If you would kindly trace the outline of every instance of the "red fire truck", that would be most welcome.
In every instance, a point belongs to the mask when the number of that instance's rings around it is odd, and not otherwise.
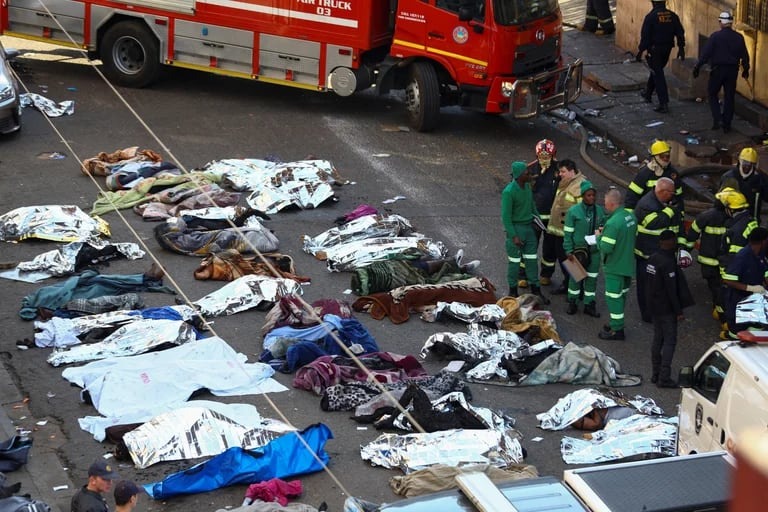
[[[562,20],[558,0],[17,0],[0,0],[0,31],[5,34],[86,49],[90,57],[102,59],[105,74],[118,85],[143,88],[157,79],[164,66],[175,66],[347,96],[370,87],[383,94],[393,90],[403,90],[410,123],[416,130],[430,131],[438,124],[440,106],[456,105],[475,110],[524,118],[567,104],[580,94],[582,69],[580,60],[566,65],[561,58]]]

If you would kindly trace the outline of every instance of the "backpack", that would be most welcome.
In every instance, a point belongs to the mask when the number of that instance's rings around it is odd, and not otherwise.
[[[47,503],[24,496],[11,496],[11,497],[0,499],[0,512],[52,512],[51,508]]]

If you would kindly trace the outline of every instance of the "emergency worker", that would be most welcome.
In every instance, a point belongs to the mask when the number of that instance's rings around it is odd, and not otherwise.
[[[569,278],[568,285],[568,305],[565,313],[572,315],[577,313],[579,299],[583,294],[584,314],[597,318],[601,316],[596,307],[596,286],[600,263],[600,257],[597,245],[589,245],[585,239],[586,236],[595,234],[596,230],[604,225],[606,217],[605,211],[601,206],[596,204],[596,190],[590,181],[584,179],[580,184],[580,189],[582,201],[570,207],[567,212],[564,225],[564,234],[563,247],[568,259],[572,261],[578,260],[587,273],[587,277],[580,282],[576,282],[573,278]]]
[[[684,29],[677,14],[667,8],[665,0],[652,0],[652,9],[645,17],[641,29],[640,41],[636,58],[639,63],[642,59],[643,52],[647,52],[646,58],[650,72],[645,90],[641,94],[647,103],[651,103],[654,90],[658,97],[659,105],[653,110],[660,113],[668,113],[669,95],[664,70],[676,41],[678,48],[677,59],[685,60],[685,48]]]
[[[756,150],[751,147],[747,147],[740,152],[737,166],[725,172],[722,176],[720,182],[719,190],[729,187],[742,193],[745,197],[749,205],[751,215],[759,225],[761,220],[761,212],[763,199],[768,196],[768,177],[757,168],[758,160],[758,155]]]
[[[648,258],[645,277],[647,295],[646,300],[653,321],[654,335],[651,350],[652,373],[651,382],[662,388],[678,387],[676,383],[671,377],[671,366],[677,341],[678,322],[684,319],[683,309],[694,304],[687,282],[678,262],[677,245],[677,234],[671,230],[663,230],[658,237],[659,248]]]
[[[582,31],[596,33],[599,25],[602,35],[609,35],[615,33],[615,26],[608,0],[587,0],[585,19],[584,25],[581,28]]]
[[[633,212],[629,209],[622,207],[622,195],[618,189],[612,188],[607,191],[604,198],[605,210],[608,216],[604,228],[598,228],[596,232],[599,252],[604,274],[606,303],[610,316],[610,320],[598,334],[599,339],[610,340],[625,340],[624,323],[624,312],[626,297],[629,291],[632,278],[635,274],[634,252],[637,230],[637,223]]]
[[[761,227],[757,227],[749,234],[748,246],[743,248],[737,253],[729,264],[723,276],[725,316],[728,328],[721,332],[721,339],[737,339],[737,334],[741,330],[748,326],[736,324],[736,308],[738,303],[753,293],[766,293],[766,278],[768,274],[768,259],[765,252],[768,247],[768,229]]]
[[[726,214],[731,218],[726,223],[726,230],[722,240],[718,258],[720,263],[721,273],[725,271],[733,257],[743,248],[747,245],[749,234],[758,227],[757,222],[752,218],[750,209],[745,196],[741,193],[730,188],[725,188],[715,196],[726,205]]]
[[[711,314],[715,320],[720,320],[723,312],[721,297],[721,275],[718,258],[724,235],[726,231],[726,223],[729,217],[726,212],[725,205],[720,199],[716,199],[712,207],[698,214],[688,230],[686,235],[689,245],[699,241],[697,260],[700,264],[702,277],[706,282],[711,295],[713,309]]]
[[[743,36],[732,29],[733,17],[730,12],[722,12],[718,18],[721,29],[712,33],[705,44],[700,57],[693,69],[693,77],[698,78],[701,66],[709,62],[711,69],[707,89],[709,103],[713,120],[712,130],[722,129],[726,133],[730,132],[734,111],[734,102],[738,75],[739,63],[742,69],[741,77],[748,81],[750,68],[749,56]],[[723,92],[722,112],[719,98],[719,92],[721,88]]]
[[[508,272],[509,296],[516,297],[518,292],[517,281],[519,274],[521,259],[526,261],[526,275],[531,287],[531,292],[539,297],[546,305],[550,302],[541,294],[538,280],[536,260],[537,256],[537,246],[533,223],[538,213],[533,197],[529,172],[525,163],[517,160],[511,167],[512,180],[502,192],[501,207],[502,220],[506,234],[506,250],[508,258]]]
[[[558,173],[560,179],[550,214],[550,218],[547,228],[547,233],[552,241],[557,262],[562,262],[567,257],[563,246],[565,217],[569,209],[582,200],[581,185],[586,179],[578,169],[574,161],[569,159],[563,159],[558,164]],[[563,280],[560,286],[550,293],[554,294],[563,294],[567,293],[569,276],[562,266]]]
[[[679,204],[681,211],[684,211],[682,193],[683,195],[682,181],[679,173],[675,167],[671,164],[671,148],[667,142],[660,140],[656,140],[651,145],[649,149],[651,159],[640,168],[629,186],[625,202],[625,207],[630,208],[634,208],[639,200],[643,196],[649,191],[654,189],[657,181],[660,177],[667,177],[673,180],[675,185],[675,196]]]
[[[532,189],[536,207],[544,226],[548,226],[551,211],[559,182],[558,163],[556,159],[556,147],[553,141],[546,139],[542,139],[535,145],[536,161],[529,165],[529,171],[532,182]],[[557,259],[555,241],[552,236],[544,232],[541,253],[541,275],[540,284],[545,285],[550,285],[552,276],[555,270],[555,264]],[[523,262],[522,269],[518,285],[523,288],[528,287],[528,280],[526,280],[528,262]],[[541,232],[536,230],[536,242],[538,250],[538,243]],[[533,262],[537,265],[533,272],[538,272],[538,266],[536,262]]]
[[[108,506],[103,494],[111,490],[113,481],[118,480],[119,476],[111,464],[101,458],[90,465],[88,472],[88,482],[77,491],[73,496],[71,500],[71,512],[108,512]]]
[[[647,260],[656,250],[659,245],[658,238],[661,232],[668,229],[672,231],[686,243],[682,227],[683,219],[681,213],[672,202],[675,190],[674,182],[669,178],[663,177],[658,179],[653,190],[645,194],[640,200],[635,208],[635,214],[637,221],[637,238],[634,252],[636,257],[636,281],[637,297],[642,320],[650,323],[652,320],[646,302],[645,280]]]

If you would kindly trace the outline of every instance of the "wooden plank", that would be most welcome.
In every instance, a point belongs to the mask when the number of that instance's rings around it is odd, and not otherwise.
[[[487,475],[481,472],[471,472],[455,476],[455,481],[459,487],[472,502],[480,512],[519,512],[515,508]]]

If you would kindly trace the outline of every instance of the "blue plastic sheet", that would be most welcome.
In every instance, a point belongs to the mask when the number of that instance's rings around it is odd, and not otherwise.
[[[143,486],[149,496],[155,499],[163,499],[184,494],[201,493],[236,484],[249,484],[268,480],[274,478],[286,478],[321,471],[330,459],[324,449],[326,441],[334,437],[331,431],[325,424],[315,424],[300,432],[291,432],[272,441],[263,447],[251,451],[236,447],[230,448],[221,454],[184,471],[172,474],[160,482],[149,484]],[[313,451],[310,453],[306,445]]]

